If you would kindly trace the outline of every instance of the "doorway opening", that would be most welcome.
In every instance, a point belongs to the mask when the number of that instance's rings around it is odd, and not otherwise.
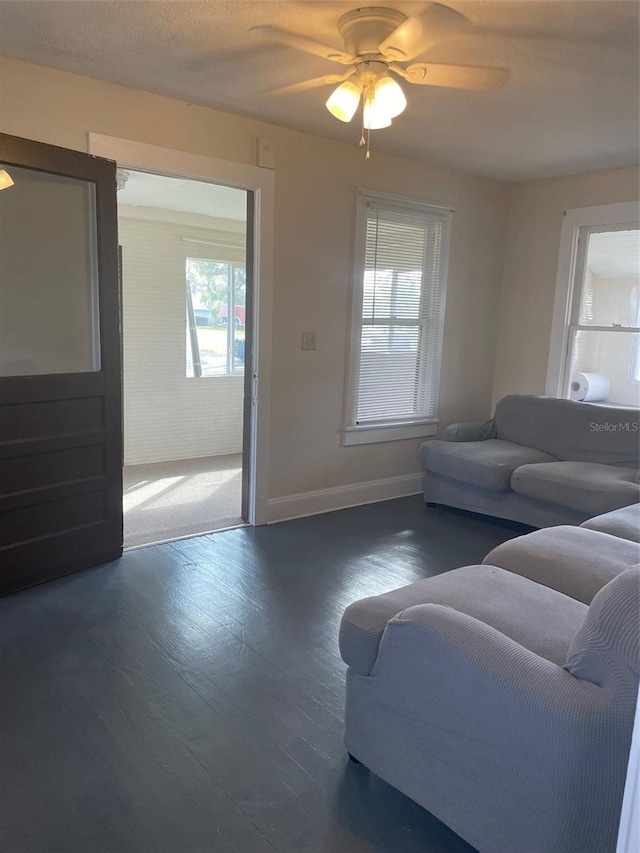
[[[252,247],[248,235],[251,231],[252,192],[200,180],[127,169],[118,169],[118,210],[123,341],[124,547],[135,547],[242,525],[248,521],[249,458],[247,435],[245,363],[251,350]]]

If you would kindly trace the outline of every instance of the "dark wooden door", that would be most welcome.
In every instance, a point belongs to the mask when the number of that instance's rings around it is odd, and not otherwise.
[[[122,552],[122,471],[121,372],[115,163],[85,154],[0,134],[0,199],[0,593],[12,591],[118,557]]]

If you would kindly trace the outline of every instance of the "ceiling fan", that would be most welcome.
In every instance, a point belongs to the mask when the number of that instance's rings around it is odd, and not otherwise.
[[[365,145],[364,132],[387,127],[406,107],[406,97],[395,76],[413,84],[475,90],[488,90],[502,88],[509,75],[509,69],[429,63],[423,62],[405,64],[425,53],[432,46],[450,36],[462,33],[472,25],[469,19],[450,8],[437,3],[428,3],[420,12],[410,17],[397,10],[381,7],[357,8],[342,15],[337,25],[345,46],[344,52],[325,45],[309,37],[271,26],[256,26],[248,30],[252,35],[301,50],[348,67],[344,73],[329,75],[304,81],[277,90],[272,94],[286,94],[304,91],[330,84],[339,84],[325,103],[329,112],[341,121],[351,122],[362,99],[363,104],[361,145]]]

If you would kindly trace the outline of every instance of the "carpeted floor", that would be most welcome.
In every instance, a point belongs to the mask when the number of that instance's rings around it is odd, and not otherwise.
[[[240,454],[130,466],[124,467],[124,548],[192,535],[243,524],[241,516],[241,472],[242,458]]]

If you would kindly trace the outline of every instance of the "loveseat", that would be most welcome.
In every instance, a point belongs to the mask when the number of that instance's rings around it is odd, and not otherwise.
[[[631,539],[583,528],[555,527],[512,539],[490,552],[483,564],[461,568],[352,604],[343,615],[340,631],[340,652],[348,666],[344,742],[351,757],[429,810],[481,853],[615,853],[616,842],[640,673],[640,565],[640,545]]]
[[[440,504],[521,522],[536,527],[546,527],[558,524],[579,524],[587,519],[640,501],[640,413],[637,409],[619,408],[541,396],[509,395],[497,404],[493,419],[483,424],[453,424],[444,429],[440,439],[424,442],[421,447],[421,458],[424,469],[424,500],[430,504]]]

